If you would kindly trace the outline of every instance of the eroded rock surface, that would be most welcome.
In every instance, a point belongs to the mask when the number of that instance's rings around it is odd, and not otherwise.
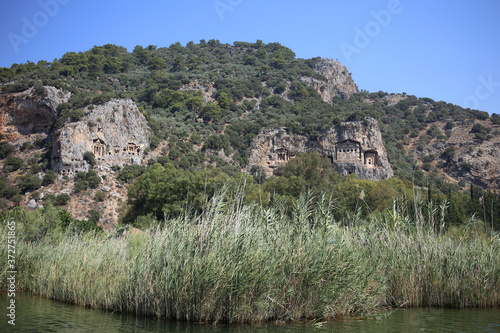
[[[325,102],[331,103],[333,98],[337,96],[344,98],[348,98],[359,91],[347,67],[343,65],[337,60],[326,58],[321,58],[316,64],[314,70],[319,74],[323,75],[327,80],[327,82],[322,81],[309,77],[302,77],[300,80],[315,88],[315,89],[322,97]]]
[[[249,169],[254,165],[262,167],[267,176],[271,176],[276,169],[285,165],[299,153],[310,153],[316,151],[322,155],[330,158],[336,171],[345,176],[353,173],[362,178],[376,181],[393,177],[393,170],[389,163],[379,127],[377,121],[371,117],[363,121],[344,122],[331,128],[316,140],[311,140],[301,135],[289,134],[285,128],[263,130],[252,143],[249,161]]]
[[[34,87],[20,93],[4,94],[0,94],[0,133],[9,141],[14,141],[23,136],[38,133],[46,133],[52,123],[57,118],[56,109],[58,105],[68,100],[71,94],[51,86],[45,86],[46,96],[38,96],[33,93]]]
[[[149,140],[152,132],[144,116],[138,109],[134,102],[129,99],[115,99],[101,105],[92,105],[85,108],[85,116],[81,121],[67,123],[53,135],[52,166],[54,171],[73,176],[77,171],[87,171],[89,165],[84,159],[85,152],[89,151],[93,153],[99,166],[123,166],[127,164],[141,164],[145,150],[149,145]]]

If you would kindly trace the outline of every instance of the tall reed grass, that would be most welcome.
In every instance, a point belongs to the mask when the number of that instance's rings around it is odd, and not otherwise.
[[[300,198],[292,211],[287,211],[285,203],[278,201],[268,209],[242,204],[241,200],[226,201],[220,194],[213,199],[202,215],[189,214],[162,222],[159,227],[140,234],[129,234],[124,236],[95,234],[67,235],[60,239],[47,237],[36,243],[21,241],[17,243],[18,257],[19,286],[35,293],[66,302],[102,309],[181,320],[220,322],[244,322],[280,319],[287,320],[366,314],[380,307],[420,306],[483,307],[500,305],[500,242],[496,235],[486,238],[449,237],[444,233],[437,233],[422,216],[409,217],[396,203],[392,211],[369,220],[353,217],[341,223],[332,218],[333,204],[323,198],[315,202],[307,195]],[[2,225],[0,242],[6,245],[7,229]],[[2,269],[0,282],[4,285],[6,271]],[[6,257],[6,247],[0,247],[1,257]]]

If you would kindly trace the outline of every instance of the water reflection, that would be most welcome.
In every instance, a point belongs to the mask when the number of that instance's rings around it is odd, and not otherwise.
[[[0,332],[110,332],[184,332],[189,333],[208,332],[212,333],[233,332],[242,333],[259,331],[267,333],[304,332],[434,332],[500,332],[500,309],[475,309],[461,310],[427,309],[400,310],[371,319],[343,319],[328,323],[315,325],[311,322],[307,323],[294,323],[281,326],[273,323],[256,325],[220,325],[198,324],[158,320],[115,313],[96,311],[52,301],[34,295],[21,293],[16,296],[16,326],[7,325],[6,310],[2,310],[3,314],[0,323]],[[6,309],[8,300],[7,295],[3,293],[0,297],[0,309]]]

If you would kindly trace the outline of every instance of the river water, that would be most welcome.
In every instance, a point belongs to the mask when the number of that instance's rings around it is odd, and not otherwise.
[[[153,318],[137,317],[133,315],[97,311],[53,301],[26,293],[16,293],[16,315],[15,326],[8,324],[7,309],[9,299],[6,294],[0,295],[0,307],[1,311],[0,332],[104,332],[108,333],[119,332],[173,332],[194,333],[203,332],[218,333],[229,332],[244,333],[257,331],[263,333],[334,332],[467,332],[500,332],[500,309],[473,309],[461,310],[439,309],[415,309],[391,311],[371,319],[344,319],[326,323],[317,322],[291,323],[284,325],[277,323],[270,323],[255,325],[216,325],[157,320]]]

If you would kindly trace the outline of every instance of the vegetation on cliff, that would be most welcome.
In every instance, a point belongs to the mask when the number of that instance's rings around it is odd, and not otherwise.
[[[49,133],[67,122],[79,120],[86,105],[103,103],[114,97],[130,97],[135,101],[153,129],[148,166],[114,167],[115,176],[129,187],[129,203],[122,215],[122,222],[135,223],[138,217],[152,214],[159,218],[178,214],[188,208],[200,211],[206,199],[225,183],[235,185],[243,180],[242,167],[249,169],[254,179],[247,179],[247,202],[258,202],[265,207],[279,198],[285,198],[291,207],[301,193],[310,189],[337,198],[339,207],[338,216],[354,213],[352,203],[363,190],[370,211],[379,212],[389,209],[391,201],[402,193],[408,193],[415,186],[428,189],[428,198],[441,200],[447,197],[454,222],[447,225],[466,223],[473,214],[481,218],[489,228],[498,230],[500,222],[499,195],[473,185],[484,185],[469,172],[473,166],[467,161],[458,162],[456,146],[447,146],[446,141],[455,126],[470,123],[474,143],[486,142],[499,133],[493,127],[500,123],[498,115],[459,107],[451,104],[404,94],[396,95],[383,92],[369,93],[365,91],[335,97],[326,102],[321,96],[324,86],[310,85],[307,80],[326,84],[327,79],[315,70],[320,58],[297,59],[293,51],[277,43],[247,43],[221,44],[216,40],[202,41],[181,46],[178,42],[168,47],[136,46],[132,52],[112,44],[97,46],[86,52],[70,52],[51,62],[16,64],[0,70],[1,93],[19,92],[34,86],[33,94],[42,96],[46,93],[44,85],[51,85],[73,93],[68,101],[57,106],[57,119],[49,129]],[[313,140],[333,125],[345,120],[364,120],[368,115],[378,120],[390,162],[398,179],[378,184],[349,178],[343,179],[330,173],[327,161],[316,162],[317,157],[305,156],[276,172],[279,177],[266,178],[258,165],[248,165],[250,144],[263,128],[280,126]],[[48,141],[26,142],[18,150],[4,140],[0,142],[0,156],[3,160],[3,174],[11,176],[0,183],[3,208],[22,202],[22,194],[29,190],[36,199],[39,188],[54,181],[47,152]],[[91,170],[90,175],[80,173],[73,188],[74,193],[83,193],[98,186],[99,182]],[[463,176],[458,184],[444,181],[443,169]],[[447,147],[436,152],[426,152],[429,145]],[[377,198],[378,187],[385,187],[387,195]],[[37,151],[32,158],[22,160],[18,155],[28,156],[29,151]],[[90,168],[95,168],[90,152],[86,158]],[[93,193],[94,200],[104,200],[102,194]],[[158,190],[152,191],[152,182],[157,182]],[[412,145],[421,154],[407,150]],[[50,195],[43,199],[48,202],[55,197]],[[349,76],[348,71],[337,75]]]

